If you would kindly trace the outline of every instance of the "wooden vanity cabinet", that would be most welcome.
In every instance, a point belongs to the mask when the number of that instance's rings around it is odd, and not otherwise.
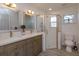
[[[32,50],[33,50],[32,45],[32,40],[33,42],[32,38],[28,38],[30,39],[26,39],[24,45],[24,55],[27,56],[32,56],[33,55]]]
[[[24,43],[23,45],[24,41],[20,41],[18,42],[13,43],[3,46],[5,47],[4,50],[4,54],[7,56],[18,56],[23,55],[23,47]]]
[[[17,57],[18,53],[17,48],[17,44],[15,43],[11,44],[5,46],[5,50],[4,51],[6,52],[4,52],[6,56],[10,56],[8,55],[12,56],[15,56],[16,55]]]
[[[43,38],[40,36],[36,36],[38,37],[34,37],[33,40],[33,46],[32,47],[33,51],[33,55],[38,55],[42,50],[42,40],[39,40]]]
[[[2,45],[0,48],[0,56],[1,56],[5,55],[4,51],[4,47]]]
[[[13,43],[6,45],[0,47],[0,55],[3,56],[35,56],[39,54],[42,50],[42,35],[39,35],[37,36],[23,40]]]

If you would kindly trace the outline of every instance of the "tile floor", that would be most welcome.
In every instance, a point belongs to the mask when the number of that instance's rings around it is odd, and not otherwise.
[[[37,56],[79,56],[79,52],[70,52],[72,53],[67,52],[64,50],[52,49],[48,49],[50,50],[47,50],[43,52],[42,52]]]

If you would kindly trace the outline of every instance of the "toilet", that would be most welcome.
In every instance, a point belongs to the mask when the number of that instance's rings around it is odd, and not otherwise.
[[[73,35],[67,35],[69,34],[65,35],[65,39],[66,51],[68,52],[72,52],[72,48],[74,45],[74,40],[73,42],[74,38]]]

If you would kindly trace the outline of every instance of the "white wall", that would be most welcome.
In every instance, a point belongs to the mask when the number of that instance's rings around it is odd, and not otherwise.
[[[78,21],[77,28],[77,32],[78,36],[77,34],[78,38],[78,44],[79,42],[79,5],[78,3],[77,15]]]

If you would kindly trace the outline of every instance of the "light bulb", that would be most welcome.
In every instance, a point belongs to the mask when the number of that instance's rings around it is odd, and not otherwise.
[[[11,7],[14,8],[16,7],[16,4],[11,4]]]
[[[34,14],[34,11],[32,11],[32,14]]]
[[[32,11],[30,10],[27,11],[30,13],[32,13]]]
[[[47,9],[50,11],[53,9],[51,8]]]

